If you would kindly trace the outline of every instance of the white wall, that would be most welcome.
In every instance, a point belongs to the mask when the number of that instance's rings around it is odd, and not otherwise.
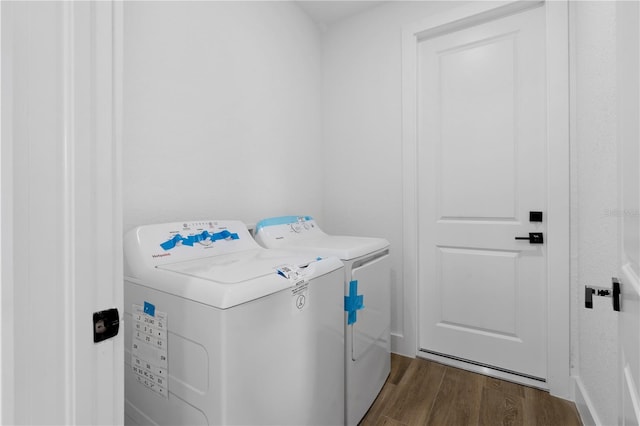
[[[570,6],[573,42],[572,55],[574,98],[573,122],[575,131],[572,139],[574,188],[573,212],[574,240],[572,257],[575,258],[572,283],[577,297],[573,328],[573,358],[581,386],[577,391],[584,392],[593,405],[590,409],[595,420],[607,425],[617,424],[618,392],[617,314],[612,310],[611,298],[593,297],[593,310],[584,309],[584,285],[607,287],[611,285],[611,277],[618,276],[618,240],[617,147],[616,138],[617,104],[616,91],[625,89],[616,87],[616,2],[572,2]]]
[[[392,333],[399,337],[405,333],[403,279],[402,166],[401,42],[402,26],[417,21],[429,15],[462,4],[458,2],[410,2],[399,1],[382,5],[331,26],[323,36],[324,128],[323,142],[325,175],[324,196],[324,228],[331,233],[379,236],[386,238],[391,242],[392,296]],[[416,351],[404,351],[406,355],[414,356]]]
[[[322,220],[321,107],[321,58],[319,30],[293,2],[229,2],[125,2],[124,7],[124,126],[123,133],[124,229],[146,223],[203,218],[238,219],[250,223],[268,216],[288,214],[307,214]]]

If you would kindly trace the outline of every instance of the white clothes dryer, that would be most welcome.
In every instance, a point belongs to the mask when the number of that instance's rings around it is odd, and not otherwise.
[[[199,425],[343,425],[344,395],[343,353],[344,349],[343,305],[338,300],[343,294],[343,265],[336,257],[319,259],[316,255],[266,250],[257,244],[241,221],[209,220],[141,226],[128,232],[124,239],[125,269],[125,422],[130,424]]]
[[[362,237],[329,235],[321,230],[314,219],[308,216],[284,216],[261,220],[255,227],[254,238],[264,247],[274,249],[286,248],[301,253],[310,253],[322,256],[336,256],[344,262],[345,356],[345,421],[347,425],[357,425],[367,412],[382,388],[390,371],[390,274],[389,243],[386,239]]]

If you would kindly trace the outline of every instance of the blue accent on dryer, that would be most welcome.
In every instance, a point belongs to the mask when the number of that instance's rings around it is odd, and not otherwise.
[[[312,216],[279,216],[281,217],[276,217],[264,219],[260,221],[256,224],[255,231],[257,234],[260,230],[260,229],[265,227],[279,225],[295,223],[305,221],[313,220]]]
[[[348,313],[347,324],[350,325],[354,324],[357,320],[357,311],[363,309],[364,305],[363,301],[364,297],[363,295],[357,295],[357,288],[358,280],[352,280],[349,284],[349,295],[344,297],[344,310]]]

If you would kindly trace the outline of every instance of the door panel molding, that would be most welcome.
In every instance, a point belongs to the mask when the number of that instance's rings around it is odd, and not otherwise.
[[[469,4],[431,17],[423,21],[406,26],[403,30],[402,41],[402,80],[403,108],[402,113],[403,197],[404,277],[404,327],[401,333],[392,336],[392,351],[411,356],[418,355],[418,283],[420,279],[418,268],[418,174],[417,151],[417,90],[418,44],[421,40],[457,30],[536,7],[545,7],[546,32],[547,86],[547,199],[547,234],[546,247],[548,251],[547,288],[548,331],[547,335],[548,365],[547,383],[551,394],[570,399],[570,327],[569,308],[570,304],[569,207],[569,84],[568,55],[568,2],[563,0],[545,3],[516,1],[498,7],[494,4],[480,3]]]

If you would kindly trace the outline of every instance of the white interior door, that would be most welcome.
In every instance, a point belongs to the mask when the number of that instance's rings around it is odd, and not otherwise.
[[[638,27],[640,19],[640,8],[637,2],[617,2],[618,32],[618,94],[619,106],[618,110],[619,174],[620,213],[618,217],[620,224],[620,252],[621,310],[619,316],[619,342],[621,390],[621,416],[619,424],[625,426],[640,424],[640,398],[638,392],[640,381],[640,217],[640,176],[638,165],[640,161],[639,140],[640,97],[639,82],[640,68],[639,64],[640,34]]]
[[[422,354],[433,354],[513,373],[542,382],[547,378],[546,252],[544,244],[534,244],[514,237],[528,237],[530,233],[542,233],[546,238],[546,100],[544,7],[538,8],[423,40],[418,46],[418,180],[419,242],[419,348]],[[530,221],[530,211],[543,212],[543,222]]]

